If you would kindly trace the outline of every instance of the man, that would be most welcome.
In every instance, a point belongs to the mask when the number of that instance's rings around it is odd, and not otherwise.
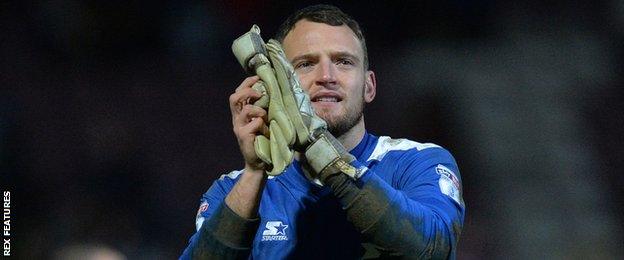
[[[372,102],[376,93],[375,74],[369,70],[365,40],[357,23],[334,6],[319,5],[302,9],[286,20],[276,38],[282,43],[285,54],[292,64],[304,90],[308,93],[316,114],[326,121],[329,131],[354,158],[349,164],[361,170],[361,175],[354,176],[339,172],[319,180],[301,168],[311,155],[304,151],[281,175],[269,178],[265,172],[266,165],[256,155],[253,144],[255,136],[266,132],[266,110],[251,104],[261,95],[250,87],[259,79],[255,76],[245,79],[230,97],[234,132],[245,161],[245,168],[220,177],[203,196],[197,218],[197,230],[181,259],[224,258],[242,258],[281,259],[288,258],[351,259],[375,257],[430,258],[441,259],[454,258],[458,240],[463,224],[465,208],[461,195],[461,183],[456,163],[450,153],[437,145],[417,143],[409,140],[375,136],[366,132],[363,114],[364,104]]]

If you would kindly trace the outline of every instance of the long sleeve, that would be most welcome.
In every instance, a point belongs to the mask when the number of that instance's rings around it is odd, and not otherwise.
[[[219,180],[215,181],[208,191],[205,193],[200,202],[200,209],[197,214],[196,221],[197,232],[190,239],[189,244],[179,259],[246,259],[250,254],[254,237],[259,225],[259,219],[245,219],[239,216],[230,209],[223,201],[241,173],[241,171],[235,172],[222,176]]]
[[[198,232],[192,237],[189,245],[180,258],[181,259],[247,259],[251,251],[254,234],[256,233],[259,223],[259,219],[250,220],[242,218],[235,213],[223,202],[210,218],[205,220]]]
[[[443,259],[455,257],[456,246],[463,224],[465,208],[461,195],[461,185],[456,164],[450,153],[440,148],[433,148],[417,152],[397,153],[395,163],[382,167],[377,167],[379,173],[369,169],[359,180],[354,181],[343,174],[334,176],[326,181],[340,201],[347,214],[348,219],[383,256],[396,256],[408,258]],[[360,168],[364,165],[356,160],[353,165]]]

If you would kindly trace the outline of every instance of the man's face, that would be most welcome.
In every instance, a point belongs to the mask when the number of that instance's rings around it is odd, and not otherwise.
[[[350,28],[346,25],[338,26],[333,26],[302,20],[297,22],[295,26],[283,40],[283,47],[286,55],[293,65],[298,76],[303,89],[307,91],[310,96],[315,113],[328,123],[330,132],[336,136],[340,136],[357,124],[362,118],[364,104],[372,101],[375,94],[375,81],[373,71],[364,71],[363,62],[364,55],[360,42]]]

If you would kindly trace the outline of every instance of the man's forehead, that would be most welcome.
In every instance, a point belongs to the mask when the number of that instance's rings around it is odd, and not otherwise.
[[[333,52],[342,52],[351,53],[357,56],[363,56],[363,51],[360,41],[352,30],[346,25],[334,26],[323,23],[319,23],[306,20],[300,20],[295,25],[288,33],[284,39],[282,44],[288,58],[292,59],[296,56],[330,51]]]

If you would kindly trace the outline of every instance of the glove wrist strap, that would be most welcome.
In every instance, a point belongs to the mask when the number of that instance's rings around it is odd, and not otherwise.
[[[355,161],[355,157],[348,153],[340,142],[327,131],[323,131],[316,137],[314,142],[306,149],[305,155],[309,164],[322,182],[328,177],[335,174],[344,173],[355,180],[358,176],[359,178],[358,170],[349,163]]]

